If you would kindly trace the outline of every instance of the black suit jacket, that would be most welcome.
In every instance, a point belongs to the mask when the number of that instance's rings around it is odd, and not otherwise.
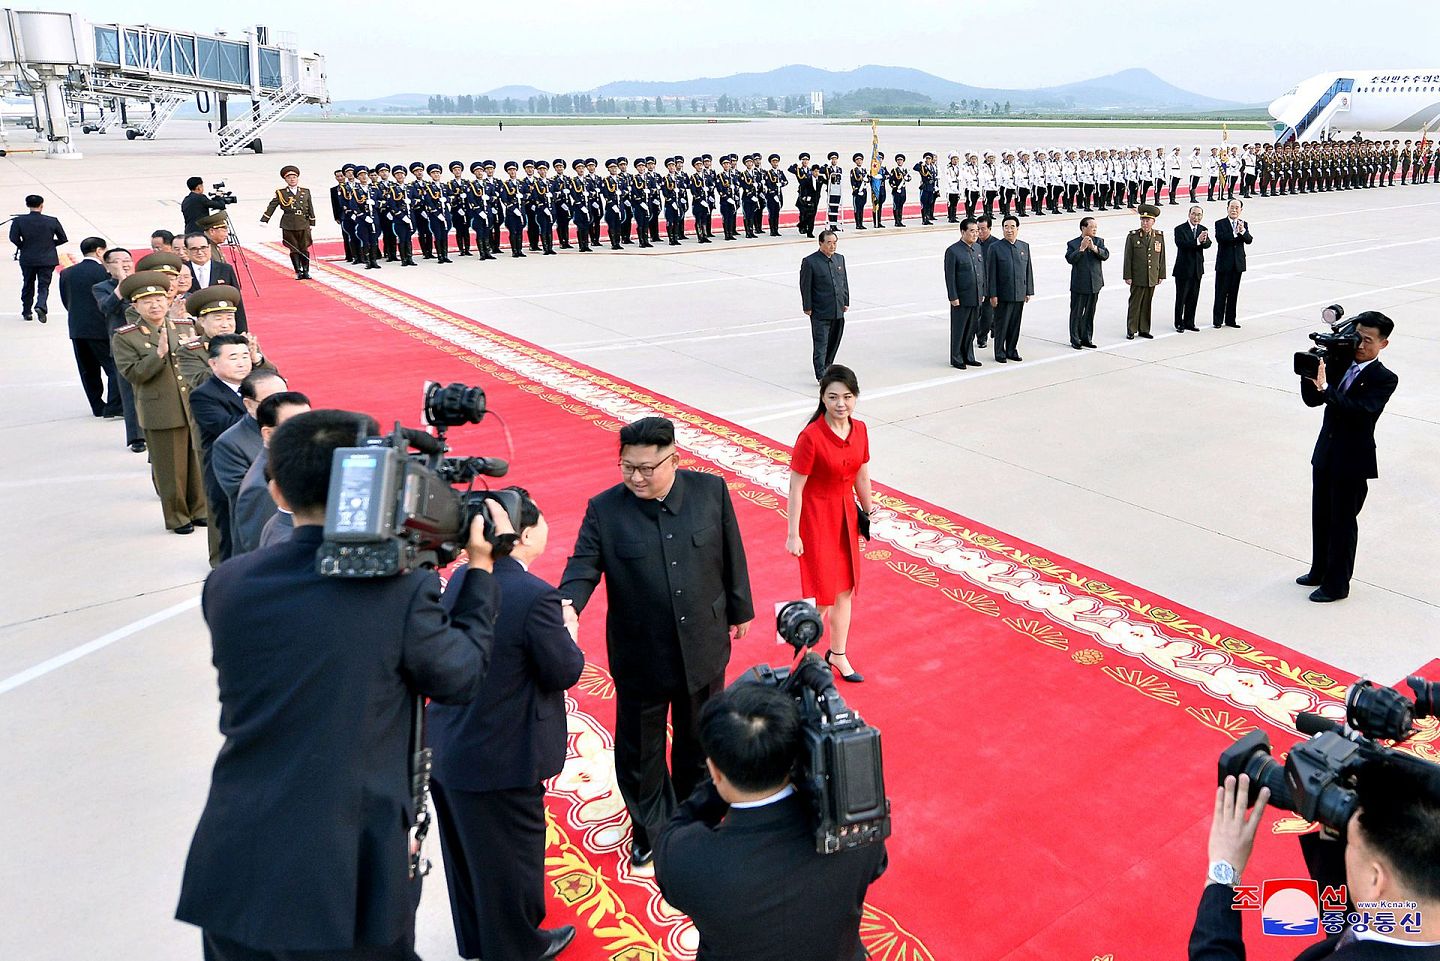
[[[34,211],[16,217],[12,220],[9,235],[9,241],[18,248],[18,261],[21,266],[58,266],[58,247],[68,242],[65,232],[57,218]]]
[[[818,250],[802,259],[800,274],[800,289],[802,300],[802,309],[809,312],[816,319],[840,319],[851,301],[844,256],[838,252],[830,259]]]
[[[1376,423],[1386,404],[1398,385],[1398,377],[1376,358],[1362,370],[1343,394],[1338,389],[1350,365],[1343,363],[1328,363],[1326,367],[1327,389],[1323,392],[1316,389],[1310,380],[1301,377],[1301,396],[1308,407],[1325,406],[1324,419],[1312,456],[1312,466],[1352,478],[1378,478],[1374,432]]]
[[[967,245],[962,241],[957,241],[945,250],[944,267],[948,301],[960,300],[959,307],[979,307],[986,295],[987,282],[983,251],[979,244]]]
[[[1026,297],[1034,294],[1033,266],[1028,243],[1020,240],[1011,243],[1002,239],[986,248],[987,296],[994,297],[1004,302],[1024,302]]]
[[[434,751],[433,777],[446,787],[476,792],[535,786],[563,769],[568,731],[563,693],[579,680],[585,658],[564,626],[559,591],[527,570],[511,556],[496,561],[494,576],[501,600],[489,670],[476,700],[465,706],[431,704],[427,712],[427,738]],[[456,570],[445,590],[447,600],[471,573],[463,567]]]
[[[321,577],[314,568],[322,527],[298,526],[289,541],[224,562],[206,581],[202,598],[219,684],[221,748],[213,770],[211,789],[188,856],[176,918],[259,950],[331,951],[396,942],[412,928],[419,883],[409,879],[407,829],[413,820],[408,765],[415,693],[449,704],[473,699],[486,671],[498,598],[491,575],[471,572],[447,618],[435,573],[426,570],[380,580]]]
[[[1101,237],[1092,238],[1095,247],[1088,251],[1081,251],[1080,246],[1083,238],[1077,237],[1070,240],[1067,244],[1065,258],[1072,268],[1070,290],[1075,293],[1098,294],[1104,286],[1102,263],[1111,256]]]
[[[849,961],[863,957],[858,931],[866,890],[888,864],[883,843],[829,855],[817,854],[806,803],[797,795],[758,808],[730,810],[707,779],[681,807],[656,841],[654,868],[657,883],[668,904],[692,918],[701,937],[696,961]]]
[[[226,202],[217,200],[213,200],[206,194],[202,192],[198,193],[191,191],[181,201],[181,212],[184,223],[183,232],[188,233],[200,230],[197,221],[202,218],[208,216],[212,210],[226,210]]]
[[[104,317],[110,336],[116,330],[127,323],[125,318],[126,304],[119,297],[117,291],[118,281],[108,277],[93,286],[92,293],[97,305]]]
[[[1205,269],[1204,252],[1211,244],[1210,234],[1203,224],[1199,226],[1203,243],[1196,238],[1196,230],[1188,221],[1174,227],[1173,236],[1177,251],[1172,270],[1172,277],[1179,279],[1197,279],[1203,276]]]
[[[1254,240],[1247,221],[1244,230],[1238,237],[1234,235],[1228,218],[1216,221],[1213,233],[1218,246],[1215,268],[1217,272],[1225,271],[1244,272],[1246,268],[1246,252],[1245,247]]]
[[[243,401],[235,390],[216,377],[211,377],[190,393],[189,399],[192,416],[199,431],[203,453],[208,454],[213,444],[218,437],[236,423],[247,416]]]
[[[643,690],[700,689],[725,671],[731,651],[728,627],[754,619],[745,553],[729,492],[723,477],[680,469],[665,502],[640,500],[621,483],[590,500],[559,590],[581,613],[603,575],[607,591],[607,652],[610,671],[616,682]]]
[[[106,270],[100,262],[88,257],[62,271],[58,283],[61,300],[68,313],[69,335],[71,339],[96,339],[108,341],[111,333],[104,313],[94,297],[93,289],[96,284],[108,278]]]
[[[1189,961],[1244,961],[1246,954],[1242,938],[1241,912],[1232,909],[1233,891],[1229,886],[1208,883],[1203,892],[1189,943]],[[1440,946],[1407,946],[1369,940],[1358,940],[1339,946],[1339,934],[1304,948],[1295,961],[1319,961],[1332,958],[1341,961],[1440,961]]]
[[[341,200],[339,183],[331,186],[329,191],[332,204],[332,215],[337,224],[343,223],[344,206]]]
[[[234,266],[214,259],[212,255],[208,286],[227,284],[234,287],[238,290],[242,290],[242,299],[236,314],[236,332],[241,333],[247,332],[248,328],[243,297],[243,292]],[[198,289],[198,280],[193,266],[187,263],[186,267],[190,271],[192,279],[192,289]]]

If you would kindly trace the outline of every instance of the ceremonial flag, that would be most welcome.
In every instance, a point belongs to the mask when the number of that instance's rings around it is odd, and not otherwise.
[[[872,130],[872,146],[870,158],[870,173],[872,197],[878,198],[883,187],[883,183],[880,171],[880,163],[878,149],[878,122],[872,118],[871,122]],[[878,199],[874,202],[878,205]]]
[[[1421,150],[1425,149],[1428,144],[1427,135],[1428,127],[1428,123],[1422,127],[1421,135],[1418,146]]]

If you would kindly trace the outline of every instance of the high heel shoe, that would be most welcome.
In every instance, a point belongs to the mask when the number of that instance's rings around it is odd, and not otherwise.
[[[844,681],[854,683],[859,683],[865,680],[864,676],[857,672],[852,672],[849,674],[842,673],[839,668],[830,661],[834,651],[827,651],[824,659],[827,665]]]

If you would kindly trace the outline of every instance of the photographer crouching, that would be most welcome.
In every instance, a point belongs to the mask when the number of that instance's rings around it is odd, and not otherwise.
[[[183,234],[200,231],[199,221],[214,211],[224,211],[228,204],[237,202],[234,194],[226,190],[224,182],[216,183],[214,192],[206,193],[202,176],[193,176],[186,180],[188,194],[181,200],[181,212],[184,222]]]
[[[190,848],[176,917],[203,928],[204,957],[217,961],[312,957],[330,959],[413,959],[415,909],[421,892],[408,829],[416,822],[411,765],[417,695],[442,703],[465,703],[477,696],[490,656],[499,597],[492,576],[492,546],[477,515],[468,527],[469,573],[442,607],[440,582],[433,570],[410,568],[391,576],[360,578],[324,576],[316,567],[325,529],[334,454],[379,430],[369,416],[326,409],[298,414],[276,429],[269,446],[270,489],[278,506],[294,514],[292,540],[224,562],[206,581],[202,601],[218,674],[223,744],[215,763],[209,797]],[[514,535],[508,516],[492,503],[488,516],[499,536]]]

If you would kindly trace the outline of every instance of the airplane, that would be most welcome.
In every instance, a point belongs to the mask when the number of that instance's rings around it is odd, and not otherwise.
[[[1432,129],[1440,118],[1440,68],[1411,70],[1366,70],[1319,74],[1302,81],[1270,104],[1269,113],[1277,122],[1277,143],[1333,139],[1340,130],[1385,133],[1418,133],[1423,129]]]

